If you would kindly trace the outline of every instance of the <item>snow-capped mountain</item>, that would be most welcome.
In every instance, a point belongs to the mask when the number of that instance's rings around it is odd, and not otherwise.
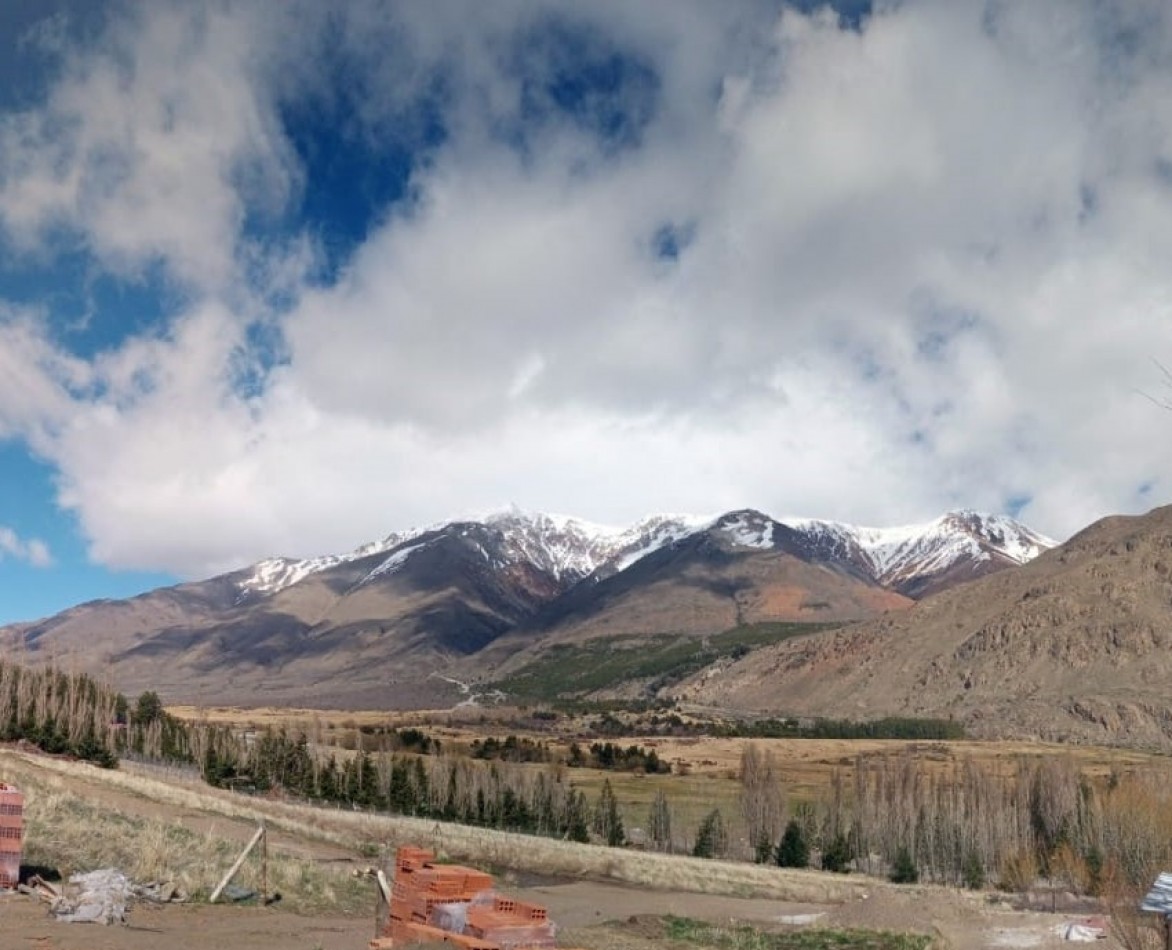
[[[1006,566],[1026,563],[1058,543],[1006,516],[984,514],[969,510],[955,510],[926,523],[886,528],[863,527],[828,521],[797,519],[786,521],[787,525],[807,537],[813,547],[825,557],[841,559],[857,565],[881,585],[913,597],[921,597],[941,587]]]
[[[2,630],[3,642],[48,655],[84,658],[94,669],[115,670],[124,689],[163,689],[176,701],[255,701],[262,694],[285,702],[434,703],[438,675],[483,675],[527,651],[602,637],[701,636],[763,622],[842,623],[908,610],[916,598],[1027,560],[1051,542],[1010,519],[957,511],[922,525],[878,529],[805,519],[776,519],[760,511],[738,510],[714,517],[655,515],[624,528],[599,525],[577,518],[512,510],[384,536],[349,552],[306,559],[272,558],[231,574],[153,591],[128,600],[92,602],[51,618]]]
[[[715,517],[671,514],[651,515],[626,528],[597,524],[578,518],[512,509],[487,515],[481,520],[444,523],[394,534],[345,554],[303,559],[269,558],[239,573],[236,582],[242,599],[274,594],[311,575],[343,564],[386,555],[372,564],[360,583],[368,583],[398,571],[409,559],[441,538],[457,535],[475,547],[494,571],[522,564],[545,573],[565,590],[588,577],[598,580],[626,570],[646,556],[706,531],[731,549],[768,550],[779,546],[806,558],[849,565],[881,585],[915,597],[937,589],[940,579],[962,580],[958,571],[972,577],[1003,566],[1024,563],[1056,543],[1008,517],[956,510],[927,523],[887,528],[866,527],[815,519],[775,519],[759,511],[743,510]]]

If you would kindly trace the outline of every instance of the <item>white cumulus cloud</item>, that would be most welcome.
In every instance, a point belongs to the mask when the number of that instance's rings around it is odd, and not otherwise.
[[[0,435],[26,438],[59,469],[60,493],[102,563],[204,574],[269,554],[333,551],[408,525],[514,502],[615,522],[657,509],[709,511],[740,506],[879,524],[925,519],[952,505],[1015,511],[1040,530],[1062,537],[1105,513],[1141,510],[1168,498],[1172,456],[1168,416],[1140,393],[1164,382],[1151,356],[1172,363],[1172,129],[1172,16],[1162,2],[885,3],[853,30],[829,13],[736,4],[684,4],[671,19],[616,3],[572,14],[596,48],[621,54],[653,78],[620,93],[620,115],[638,124],[617,141],[605,135],[608,101],[590,100],[576,113],[549,109],[539,94],[568,53],[531,39],[560,7],[538,4],[390,6],[356,3],[326,17],[314,3],[282,9],[303,26],[292,41],[261,4],[158,5],[122,10],[94,45],[63,50],[61,70],[38,107],[0,117],[0,223],[20,254],[45,255],[64,227],[118,274],[159,263],[187,294],[174,317],[85,359],[63,350],[26,309],[0,318]],[[248,215],[288,211],[309,183],[281,115],[291,97],[313,98],[338,61],[350,63],[364,83],[346,135],[375,149],[397,130],[414,137],[411,103],[434,95],[445,135],[420,147],[405,200],[379,216],[332,283],[316,281],[313,231],[271,247],[246,236]],[[271,353],[255,344],[257,326],[279,342]]]

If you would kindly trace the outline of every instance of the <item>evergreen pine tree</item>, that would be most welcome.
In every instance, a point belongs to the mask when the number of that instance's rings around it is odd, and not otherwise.
[[[965,887],[974,890],[979,890],[983,888],[986,882],[985,867],[978,852],[974,849],[970,848],[966,855],[962,870],[962,877]]]
[[[604,782],[594,814],[594,831],[610,846],[615,847],[625,845],[626,838],[621,816],[619,812],[617,801],[608,778]]]
[[[584,793],[580,790],[572,790],[567,797],[565,821],[565,836],[570,840],[583,843],[589,841],[589,831],[587,823],[587,805]]]
[[[339,796],[339,778],[337,764],[335,757],[332,753],[327,763],[319,772],[317,793],[319,798],[327,802],[336,800]]]
[[[840,833],[833,838],[823,851],[821,861],[822,870],[840,873],[849,873],[849,863],[852,858],[851,847],[845,835]]]
[[[919,871],[907,846],[901,845],[898,850],[891,870],[890,879],[893,883],[902,884],[917,883],[919,879]]]
[[[809,848],[801,827],[797,820],[791,819],[787,824],[776,852],[776,862],[780,867],[805,868],[809,866]]]
[[[390,776],[389,801],[389,806],[391,810],[399,814],[407,815],[413,812],[415,801],[414,789],[411,784],[406,761],[400,756],[392,760]]]
[[[422,816],[430,814],[430,788],[428,776],[422,756],[416,756],[414,763],[414,769],[412,781],[415,805],[413,813]]]
[[[703,820],[697,833],[696,841],[693,850],[693,856],[709,858],[724,856],[727,851],[727,835],[722,816],[719,809],[713,809]]]

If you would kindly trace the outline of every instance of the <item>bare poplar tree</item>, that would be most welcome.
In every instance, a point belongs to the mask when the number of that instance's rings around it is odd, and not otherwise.
[[[661,788],[650,806],[648,821],[648,837],[657,851],[668,852],[672,851],[671,811],[665,794]]]
[[[749,844],[757,861],[763,863],[769,861],[779,839],[784,811],[783,793],[775,757],[772,751],[762,752],[755,743],[747,743],[742,750],[740,769],[741,791],[741,810],[746,823]]]

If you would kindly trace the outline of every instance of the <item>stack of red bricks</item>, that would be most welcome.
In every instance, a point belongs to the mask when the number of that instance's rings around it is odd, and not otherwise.
[[[13,786],[0,782],[0,888],[14,889],[19,882],[23,832],[23,794]]]
[[[516,900],[492,893],[492,876],[472,868],[434,863],[434,853],[406,845],[397,851],[389,919],[383,934],[369,945],[375,950],[429,942],[441,942],[469,950],[550,950],[555,947],[553,926],[544,907]]]

